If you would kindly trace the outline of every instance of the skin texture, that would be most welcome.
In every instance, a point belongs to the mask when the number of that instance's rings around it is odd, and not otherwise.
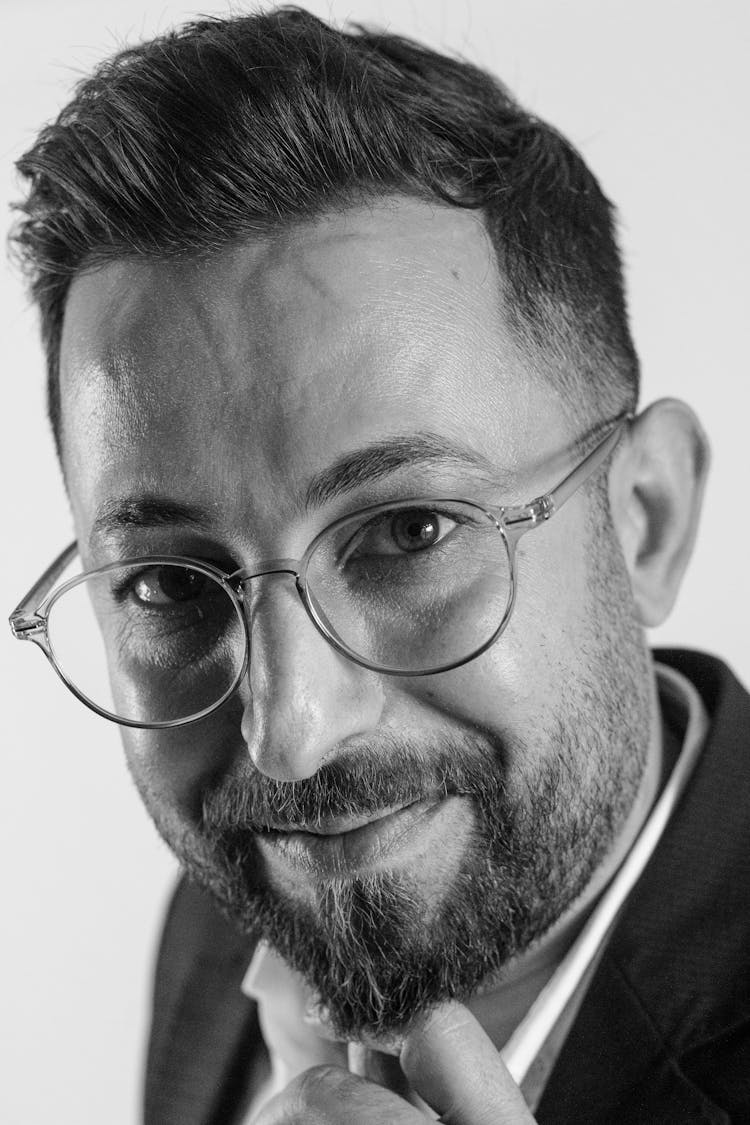
[[[376,979],[405,947],[414,957],[400,967],[418,980],[425,918],[444,939],[456,922],[450,913],[493,846],[491,917],[510,917],[494,956],[509,982],[528,981],[511,1005],[514,1019],[536,992],[545,949],[573,924],[632,841],[659,784],[659,743],[652,675],[640,625],[656,623],[669,610],[693,541],[704,465],[696,422],[682,405],[665,402],[634,423],[609,469],[610,523],[596,487],[583,490],[545,527],[525,537],[519,551],[520,592],[513,618],[499,643],[467,666],[436,676],[399,680],[360,668],[336,653],[312,627],[287,576],[257,580],[248,603],[253,655],[247,682],[217,715],[174,732],[124,731],[129,768],[155,821],[170,845],[252,931],[258,915],[287,957],[319,916],[326,921],[318,942],[347,942],[364,898],[389,894],[339,960],[362,960],[369,976],[350,1005],[342,980],[321,967],[310,975],[341,1030],[382,1030],[446,996],[466,996],[482,978],[456,979],[443,995],[406,994],[389,1010]],[[315,535],[335,518],[369,504],[414,495],[457,495],[487,503],[523,503],[552,485],[574,464],[577,437],[553,390],[519,352],[504,324],[495,257],[478,215],[397,198],[238,245],[201,262],[121,261],[77,277],[68,298],[62,344],[64,466],[85,566],[154,552],[210,559],[230,571],[268,558],[299,557]],[[442,756],[492,780],[483,796],[457,791],[391,848],[361,861],[344,831],[330,846],[326,865],[297,861],[271,839],[254,840],[250,810],[281,816],[292,791],[305,795],[308,810],[340,813],[361,798],[361,817],[377,806],[379,778],[391,771],[383,807],[397,805],[398,781],[415,764],[417,784],[433,782]],[[488,463],[413,465],[310,509],[303,501],[311,478],[342,454],[384,438],[426,430],[469,446]],[[153,494],[203,509],[201,522],[135,527],[90,542],[92,523],[107,501]],[[498,1107],[493,1117],[463,1104],[460,1085],[446,1095],[450,1122],[515,1121],[512,1085],[500,1065],[479,1068],[485,1104]],[[402,1063],[415,1083],[450,1035],[440,1023],[424,1039],[421,1015],[411,1026]],[[341,1102],[329,1077],[289,1093],[301,1120],[339,1120],[324,1107]],[[477,1004],[486,1033],[472,1024],[471,1040],[481,1055],[509,1033],[500,1005]],[[348,804],[327,804],[316,784],[330,775],[349,787]],[[364,1081],[376,1120],[396,1120]],[[380,923],[386,956],[368,961]],[[283,1105],[269,1121],[298,1120]],[[519,902],[529,909],[516,925]]]

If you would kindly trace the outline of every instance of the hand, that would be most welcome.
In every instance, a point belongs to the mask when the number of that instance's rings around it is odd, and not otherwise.
[[[447,1125],[533,1125],[534,1121],[519,1090],[504,1065],[496,1048],[473,1016],[463,1006],[449,1002],[417,1020],[404,1041],[400,1057],[401,1068],[412,1087]],[[335,1066],[322,1066],[305,1071],[263,1108],[253,1125],[360,1125],[425,1125],[426,1115],[390,1090]]]

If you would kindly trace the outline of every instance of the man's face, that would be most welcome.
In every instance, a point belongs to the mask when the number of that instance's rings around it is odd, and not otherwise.
[[[648,739],[648,667],[620,555],[596,503],[579,493],[552,522],[520,541],[517,608],[499,643],[455,671],[419,678],[395,678],[359,667],[335,651],[311,625],[288,574],[255,579],[248,603],[252,662],[247,680],[217,714],[173,731],[123,731],[129,767],[158,828],[177,853],[249,931],[268,936],[321,994],[342,1030],[400,1025],[421,1006],[445,995],[463,995],[541,934],[578,894],[622,827],[638,788]],[[487,504],[522,503],[554,484],[575,461],[574,439],[555,395],[523,359],[506,330],[495,254],[478,215],[397,198],[251,240],[201,261],[120,261],[76,278],[68,299],[62,345],[63,448],[79,543],[86,567],[146,554],[178,554],[205,559],[230,571],[270,558],[299,557],[316,534],[335,519],[370,504],[417,496],[457,496]],[[464,447],[480,457],[394,462],[308,503],[311,482],[343,456],[379,443],[427,433]],[[88,540],[103,505],[131,500],[130,518],[106,537]]]

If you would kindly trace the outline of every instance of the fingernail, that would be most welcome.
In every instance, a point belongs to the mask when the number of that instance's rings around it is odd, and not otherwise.
[[[404,1042],[404,1037],[394,1033],[381,1033],[375,1034],[367,1032],[361,1032],[358,1036],[358,1041],[363,1047],[386,1054],[395,1056],[399,1056]]]

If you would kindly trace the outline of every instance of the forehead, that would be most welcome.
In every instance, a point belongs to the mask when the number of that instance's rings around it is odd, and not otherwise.
[[[68,298],[61,348],[62,427],[65,468],[77,523],[84,524],[102,498],[133,489],[213,502],[221,489],[237,498],[237,480],[252,481],[245,505],[273,490],[276,506],[292,506],[309,478],[345,450],[393,435],[426,430],[469,443],[482,455],[511,471],[528,443],[528,425],[550,393],[534,379],[505,327],[495,254],[479,214],[397,198],[249,240],[202,260],[119,260],[75,278]]]

